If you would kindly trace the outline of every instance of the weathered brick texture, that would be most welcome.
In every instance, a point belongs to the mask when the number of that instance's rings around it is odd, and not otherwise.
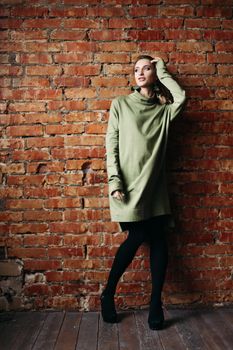
[[[187,91],[188,101],[182,118],[175,122],[171,129],[168,153],[168,175],[172,204],[177,226],[169,235],[170,261],[164,293],[165,302],[171,304],[233,302],[233,277],[233,208],[233,124],[232,111],[233,59],[232,0],[57,0],[42,1],[2,0],[0,14],[0,83],[2,87],[0,95],[0,163],[0,245],[6,249],[7,257],[1,258],[1,308],[71,308],[93,310],[99,308],[99,295],[107,277],[116,249],[126,236],[120,232],[117,224],[110,222],[105,163],[105,136],[110,102],[115,96],[128,94],[134,82],[132,76],[132,63],[139,53],[163,56],[168,68]],[[146,245],[139,249],[136,257],[119,284],[117,302],[120,307],[139,307],[148,304],[150,289],[148,249]],[[3,295],[7,285],[11,289],[16,302]],[[12,277],[20,279],[20,286],[11,282]],[[14,275],[21,267],[24,273],[18,277]]]

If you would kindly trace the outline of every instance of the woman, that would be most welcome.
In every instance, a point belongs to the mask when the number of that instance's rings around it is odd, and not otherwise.
[[[121,229],[128,231],[128,236],[118,249],[109,276],[106,286],[101,296],[101,309],[103,320],[110,323],[117,323],[117,315],[114,302],[114,296],[118,281],[132,260],[139,246],[144,242],[148,242],[150,246],[150,263],[152,282],[152,287],[148,321],[150,328],[157,330],[163,328],[164,318],[161,299],[161,294],[167,266],[167,246],[164,227],[172,223],[171,213],[166,185],[165,170],[165,156],[170,122],[178,115],[185,100],[185,93],[167,71],[164,61],[159,57],[154,58],[144,55],[137,58],[134,68],[134,74],[137,87],[134,92],[127,96],[118,97],[112,101],[106,139],[107,159],[107,168],[109,183],[109,194],[111,219],[120,223]],[[168,97],[164,96],[169,91]]]

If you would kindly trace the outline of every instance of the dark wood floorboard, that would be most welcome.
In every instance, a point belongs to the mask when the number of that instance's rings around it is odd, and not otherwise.
[[[196,314],[196,310],[173,310],[169,313],[174,316],[178,318],[179,318],[179,322],[176,323],[176,327],[183,341],[187,348],[188,349],[202,350],[204,349],[211,350],[215,350],[213,349],[209,349],[209,348],[204,342],[200,334],[199,330],[197,326],[193,320]]]
[[[165,326],[163,330],[157,331],[151,331],[148,326],[147,320],[148,314],[148,310],[129,311],[119,311],[120,322],[117,324],[108,324],[104,323],[99,312],[30,311],[26,312],[12,312],[0,313],[0,350],[233,350],[233,307],[224,308],[200,309],[173,309],[165,310]]]
[[[158,332],[158,334],[162,344],[162,348],[168,350],[186,350],[187,348],[184,343],[181,337],[176,328],[176,324],[180,319],[173,317],[165,310],[165,325],[164,329]]]
[[[67,312],[63,321],[63,323],[55,346],[55,350],[71,350],[75,349],[79,331],[81,320],[81,315],[83,314],[76,312]]]
[[[98,344],[98,349],[96,350],[119,350],[119,346],[118,329],[118,325],[116,324],[108,324],[104,322],[103,323],[102,317],[100,317],[99,322]]]
[[[32,346],[32,350],[50,350],[54,349],[60,330],[65,314],[64,312],[50,312],[52,313],[48,313],[48,315],[43,325],[36,341],[33,347]]]
[[[122,350],[130,350],[128,349],[136,350],[140,350],[140,346],[139,335],[137,332],[136,323],[134,312],[132,312],[126,311],[128,312],[121,313],[122,318],[118,325],[119,335],[119,349]]]
[[[149,329],[147,321],[148,315],[148,311],[144,310],[140,311],[136,311],[135,313],[137,326],[137,332],[139,336],[140,345],[140,349],[149,350],[154,349],[159,350],[163,350],[158,333]]]
[[[96,350],[98,341],[98,330],[99,314],[94,312],[87,312],[82,314],[81,324],[80,327],[77,344],[76,349],[77,350]]]

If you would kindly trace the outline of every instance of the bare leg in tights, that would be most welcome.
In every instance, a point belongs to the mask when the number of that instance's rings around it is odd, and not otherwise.
[[[154,318],[154,314],[160,312],[161,314],[161,293],[165,276],[167,264],[167,247],[165,235],[163,231],[161,218],[153,218],[155,219],[139,222],[130,223],[128,233],[127,239],[122,243],[117,252],[110,272],[106,287],[102,295],[102,314],[104,319],[108,322],[114,322],[116,319],[116,315],[114,301],[114,296],[119,279],[132,261],[138,249],[143,242],[147,241],[150,245],[150,259],[152,283],[151,305],[149,317],[150,322]],[[108,315],[113,315],[113,317],[108,317]]]

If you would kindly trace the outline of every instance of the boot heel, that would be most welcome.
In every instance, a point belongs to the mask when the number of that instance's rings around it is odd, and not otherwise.
[[[148,320],[149,328],[152,330],[159,330],[163,329],[164,325],[164,314],[163,309],[161,304],[159,307],[153,307],[153,305],[151,305],[150,308]]]
[[[101,304],[101,314],[104,322],[109,323],[117,323],[118,321],[117,314],[115,309],[114,296],[106,295],[104,295],[103,292],[100,298]]]

